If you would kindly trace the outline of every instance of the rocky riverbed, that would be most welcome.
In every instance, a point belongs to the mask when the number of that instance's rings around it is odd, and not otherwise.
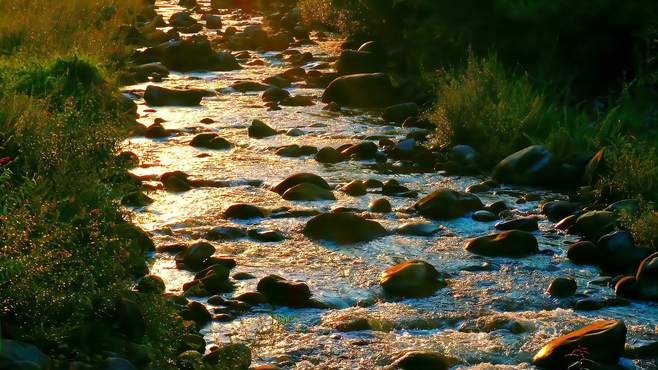
[[[533,369],[532,358],[548,341],[601,319],[623,320],[627,329],[626,344],[634,348],[656,340],[658,305],[631,294],[615,295],[617,276],[631,273],[618,268],[606,278],[597,266],[576,263],[566,255],[570,246],[582,238],[555,227],[562,218],[589,211],[569,203],[570,195],[534,187],[501,185],[484,175],[448,175],[423,161],[443,155],[426,140],[432,133],[405,119],[416,114],[413,107],[398,107],[382,116],[382,110],[344,107],[389,102],[378,82],[360,82],[377,93],[345,100],[342,92],[324,93],[343,40],[314,32],[307,41],[305,28],[295,25],[295,12],[286,15],[296,39],[270,31],[272,21],[255,12],[221,8],[210,11],[211,2],[199,1],[198,9],[186,9],[175,2],[157,1],[156,9],[165,21],[159,29],[166,34],[176,22],[183,38],[196,34],[206,36],[214,50],[233,49],[201,63],[203,41],[158,51],[141,50],[142,56],[148,81],[126,86],[124,91],[137,102],[142,129],[123,148],[136,154],[140,164],[131,172],[145,182],[144,195],[126,199],[136,224],[149,231],[158,247],[150,271],[164,280],[167,291],[204,304],[211,316],[199,320],[208,349],[230,342],[245,342],[251,349],[253,365],[273,365],[286,369],[371,369],[388,367],[409,351],[437,352],[448,369]],[[627,353],[621,362],[625,368],[655,369],[655,359],[634,359]],[[581,234],[596,239],[615,228],[598,220],[592,229],[581,224]],[[470,163],[468,148],[452,148],[453,157]],[[394,270],[379,278],[391,266],[417,260]],[[595,250],[596,258],[613,255]],[[639,250],[638,261],[649,255]],[[495,233],[499,236],[471,241]],[[541,157],[540,148],[529,151]],[[344,105],[322,103],[328,99]]]

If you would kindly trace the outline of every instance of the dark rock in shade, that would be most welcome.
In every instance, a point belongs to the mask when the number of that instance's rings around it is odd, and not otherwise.
[[[269,126],[260,120],[254,119],[248,129],[248,133],[249,137],[256,138],[262,138],[276,135],[277,131]]]
[[[279,101],[280,106],[297,107],[311,106],[315,105],[313,97],[309,96],[301,95],[293,95],[295,96],[290,96],[283,99]]]
[[[456,360],[437,352],[411,351],[412,352],[407,352],[393,362],[390,367],[393,369],[412,370],[447,370],[456,364]]]
[[[300,184],[307,183],[313,184],[323,189],[330,190],[331,188],[327,182],[321,177],[317,175],[310,173],[298,173],[289,176],[274,187],[272,190],[278,194],[283,195],[286,191],[295,186]]]
[[[0,367],[7,369],[18,369],[21,364],[29,363],[34,365],[34,367],[23,367],[26,369],[45,369],[49,368],[50,360],[39,348],[31,344],[15,340],[2,338],[2,351],[0,351]]]
[[[494,221],[498,219],[497,215],[489,211],[485,210],[478,210],[480,211],[475,211],[472,216],[472,219],[476,221],[483,222],[487,222]]]
[[[103,370],[137,370],[137,368],[129,361],[123,358],[113,357],[108,357],[104,362]]]
[[[387,213],[392,211],[392,207],[389,201],[385,198],[381,198],[373,200],[369,204],[369,208],[372,212],[381,213]]]
[[[371,73],[382,71],[383,61],[381,57],[373,53],[365,51],[343,50],[335,63],[335,68],[339,75],[351,75],[363,73]]]
[[[215,253],[216,249],[212,244],[205,242],[198,242],[191,245],[187,248],[181,252],[176,255],[176,261],[183,264],[189,268],[195,270],[205,267],[207,260]]]
[[[636,247],[632,235],[627,231],[616,231],[605,235],[600,238],[597,243],[600,257],[601,255],[600,266],[605,270],[611,272],[619,272],[624,273],[631,272],[635,272],[642,261],[652,253],[649,248]]]
[[[247,345],[240,343],[229,343],[221,346],[203,356],[203,362],[214,365],[221,364],[221,368],[226,365],[235,370],[246,370],[250,367],[252,359],[252,354],[250,349]]]
[[[153,85],[148,85],[144,94],[144,99],[148,105],[155,106],[195,106],[199,105],[202,99],[207,93],[199,90],[184,90],[170,89]]]
[[[286,192],[282,194],[282,198],[286,200],[297,201],[311,201],[332,200],[336,199],[334,195],[331,191],[312,183],[302,183],[294,186],[285,191]]]
[[[544,346],[533,358],[533,364],[541,368],[560,370],[567,369],[575,360],[571,355],[576,349],[587,350],[587,359],[605,364],[613,365],[617,363],[624,350],[627,329],[623,321],[610,320],[596,322],[553,340]]]
[[[248,204],[241,203],[237,204],[234,204],[228,207],[224,212],[224,217],[229,218],[239,219],[243,219],[262,218],[266,216],[266,212],[261,208],[254,205]]]
[[[624,352],[624,357],[634,359],[643,359],[658,358],[658,341],[654,341],[652,342],[646,343],[639,345],[633,346],[627,345]]]
[[[265,297],[262,293],[256,292],[246,292],[241,294],[234,297],[235,300],[241,301],[247,303],[251,305],[258,305],[267,303],[268,301],[267,297]]]
[[[561,230],[565,231],[571,228],[576,222],[579,215],[575,214],[566,217],[559,221],[559,222],[555,224],[554,228],[557,230]]]
[[[374,158],[377,153],[378,149],[377,145],[374,143],[369,141],[365,141],[357,144],[351,145],[347,147],[341,151],[341,155],[346,158],[351,158],[359,160],[371,159]]]
[[[125,206],[132,207],[143,207],[151,204],[155,201],[140,191],[136,191],[128,194],[124,196],[121,200],[121,204]]]
[[[160,180],[167,191],[174,192],[183,192],[192,189],[188,178],[190,176],[183,172],[179,171],[173,171],[171,172],[167,172],[161,175]]]
[[[547,291],[551,296],[560,298],[569,296],[573,295],[576,291],[577,287],[577,283],[573,278],[567,277],[558,277],[552,281],[547,290]]]
[[[527,232],[515,230],[505,231],[498,234],[494,234],[480,237],[467,241],[466,248],[469,252],[486,256],[522,257],[539,252],[537,240],[533,235]]]
[[[499,213],[508,209],[506,204],[505,201],[500,200],[502,201],[497,201],[490,204],[485,207],[483,208],[495,214],[499,214]]]
[[[536,217],[525,217],[508,221],[504,221],[499,223],[495,225],[495,228],[499,230],[517,230],[526,231],[530,232],[538,230],[538,222]]]
[[[346,158],[336,149],[331,147],[324,147],[319,150],[315,156],[315,160],[321,163],[337,163],[342,161]]]
[[[579,311],[594,311],[602,309],[605,305],[605,302],[601,300],[592,298],[584,298],[576,301],[574,305],[574,310]]]
[[[206,28],[211,29],[220,29],[222,28],[222,24],[221,17],[217,15],[213,15],[209,14],[205,16],[206,26]]]
[[[161,294],[165,292],[166,288],[163,279],[156,275],[148,275],[141,278],[136,285],[136,289],[140,292],[144,293],[157,294]]]
[[[279,102],[285,99],[290,97],[290,92],[284,89],[277,87],[271,87],[262,93],[261,97],[263,101],[268,102]]]
[[[565,201],[551,201],[542,205],[541,210],[542,214],[546,215],[549,220],[553,222],[559,221],[578,212],[581,208],[581,204]]]
[[[654,253],[643,260],[638,268],[635,276],[629,276],[622,279],[616,284],[615,290],[617,295],[624,297],[658,301],[658,253]]]
[[[386,293],[398,297],[422,297],[431,295],[438,289],[446,286],[445,280],[441,279],[438,271],[430,264],[424,261],[418,260],[410,260],[394,266],[384,271],[380,277],[380,284]]]
[[[404,122],[408,118],[417,116],[419,113],[419,109],[416,103],[410,102],[412,103],[403,103],[390,106],[385,109],[381,117],[387,122],[392,122],[400,124]]]
[[[230,87],[242,93],[251,92],[260,92],[268,90],[272,86],[254,81],[235,81]]]
[[[230,142],[214,133],[203,133],[195,136],[189,144],[194,147],[206,148],[216,150],[229,149],[233,146]]]
[[[117,326],[120,332],[133,340],[137,340],[143,337],[146,331],[146,325],[143,314],[138,304],[130,299],[121,298],[117,301],[115,318]]]
[[[361,196],[367,194],[367,188],[363,182],[363,181],[358,180],[354,180],[349,183],[341,187],[340,190],[349,195],[354,196]]]
[[[185,310],[181,311],[181,315],[184,319],[194,321],[198,326],[202,326],[209,322],[212,318],[206,307],[202,304],[198,302],[194,301],[190,301],[187,305]]]
[[[625,199],[611,204],[603,210],[607,211],[612,212],[619,216],[620,215],[635,216],[639,214],[641,210],[641,205],[639,201],[635,199]]]
[[[500,182],[524,185],[538,185],[543,184],[552,179],[554,160],[552,154],[542,146],[534,145],[512,154],[497,164],[493,171],[492,175],[493,179]]]
[[[331,82],[324,92],[322,98],[322,102],[326,103],[335,102],[343,106],[364,107],[384,107],[390,105],[394,99],[394,88],[388,75],[380,73],[372,74],[359,74],[340,77]]]
[[[399,234],[405,235],[420,236],[431,236],[441,231],[441,227],[429,222],[409,222],[411,223],[406,223],[397,228],[396,231]]]
[[[575,223],[568,231],[576,234],[581,235],[591,240],[596,240],[615,229],[616,223],[616,217],[612,212],[602,211],[590,211],[579,216]]]
[[[243,238],[247,236],[246,232],[243,228],[228,226],[219,226],[212,229],[205,234],[204,238],[208,240],[231,240]]]
[[[196,19],[193,18],[189,12],[185,11],[180,11],[182,12],[177,12],[171,15],[169,19],[169,25],[172,27],[190,27],[196,25],[197,23]]]
[[[248,232],[249,237],[256,240],[263,242],[279,242],[284,240],[285,236],[280,231],[263,229],[250,229]]]
[[[589,241],[581,241],[573,244],[568,248],[567,252],[567,256],[572,263],[579,265],[597,265],[600,261],[600,252],[597,246],[593,243]]]
[[[276,275],[270,275],[263,278],[258,282],[257,287],[258,292],[264,295],[271,304],[292,307],[304,307],[309,306],[311,294],[309,287],[305,283],[290,281]]]
[[[146,128],[143,135],[147,138],[153,138],[151,139],[160,138],[165,138],[171,135],[173,131],[165,129],[165,127],[160,123],[154,123]]]
[[[312,239],[317,239],[331,241],[341,244],[350,244],[372,240],[389,235],[385,228],[375,221],[365,219],[354,214],[345,212],[346,213],[327,213],[316,216],[307,222],[303,231],[304,235]]]
[[[417,202],[414,207],[422,216],[434,219],[452,219],[461,217],[470,212],[482,209],[483,205],[479,198],[469,193],[460,192],[445,188],[441,188],[429,194]]]

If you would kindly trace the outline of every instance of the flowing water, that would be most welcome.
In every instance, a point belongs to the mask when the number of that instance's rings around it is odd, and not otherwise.
[[[541,249],[553,252],[520,259],[478,257],[463,250],[465,239],[493,232],[494,222],[475,222],[468,217],[441,223],[442,231],[432,237],[391,236],[347,247],[309,240],[300,233],[308,218],[265,218],[242,223],[223,219],[222,211],[233,203],[250,203],[270,209],[280,208],[329,210],[341,206],[368,209],[368,202],[381,194],[352,197],[335,190],[337,201],[311,202],[288,202],[266,188],[297,172],[312,172],[337,185],[356,179],[396,179],[422,196],[441,186],[461,190],[484,179],[480,178],[443,176],[438,173],[399,174],[369,161],[349,161],[328,165],[317,162],[312,157],[286,158],[275,155],[275,148],[290,144],[336,147],[372,136],[400,139],[411,130],[383,124],[378,112],[353,110],[334,113],[322,110],[321,90],[292,85],[292,94],[313,96],[318,104],[308,107],[283,107],[278,111],[268,111],[257,93],[239,93],[226,88],[238,80],[259,81],[290,68],[279,53],[250,52],[250,58],[266,61],[235,72],[173,73],[160,84],[172,88],[203,88],[218,92],[215,96],[204,98],[200,107],[148,107],[138,98],[140,121],[148,126],[156,117],[165,119],[164,127],[181,131],[166,139],[131,138],[124,147],[140,156],[141,166],[133,171],[136,175],[156,175],[177,169],[198,178],[226,181],[228,186],[217,188],[196,188],[184,193],[170,193],[163,190],[148,193],[156,201],[148,207],[132,209],[135,222],[151,233],[157,244],[194,241],[214,226],[235,225],[281,230],[287,236],[284,242],[271,243],[248,240],[213,242],[218,255],[234,257],[238,264],[232,272],[246,272],[258,278],[236,281],[236,290],[225,298],[255,289],[259,278],[272,274],[306,282],[317,299],[336,308],[327,309],[298,309],[258,307],[230,322],[213,322],[202,330],[208,344],[243,341],[251,345],[255,364],[275,364],[288,369],[373,369],[387,366],[395,355],[410,349],[435,350],[460,359],[459,369],[530,368],[529,359],[550,339],[599,318],[622,318],[629,328],[628,343],[655,338],[658,305],[634,302],[629,306],[611,307],[589,312],[572,310],[573,300],[557,300],[544,293],[552,278],[572,275],[578,283],[578,293],[598,298],[615,296],[612,288],[591,282],[601,276],[596,268],[572,265],[566,257],[566,247],[573,238],[555,231],[549,221],[542,219],[537,235]],[[377,283],[380,273],[391,265],[413,258],[426,260],[447,275],[448,287],[427,298],[396,300],[385,298]],[[153,256],[151,271],[165,280],[169,292],[180,293],[184,283],[192,280],[194,274],[176,269],[172,254],[158,253]],[[484,203],[505,199],[518,215],[536,214],[541,200],[565,198],[562,194],[533,189],[501,188],[540,195],[540,201],[515,204],[517,197],[502,189],[480,195]],[[215,132],[235,145],[231,150],[217,151],[192,148],[188,142],[199,132]],[[247,127],[257,117],[278,130],[301,129],[305,135],[294,138],[283,134],[263,139],[248,138]],[[329,61],[337,54],[340,40],[332,39],[296,49],[313,53],[316,61],[303,67],[312,69],[318,61]],[[235,10],[220,11],[224,25],[240,28],[261,22],[262,18]],[[423,220],[400,212],[369,215],[390,230],[406,222]],[[515,320],[524,330],[516,334],[508,330],[465,330],[500,318]],[[338,332],[336,324],[357,318],[367,318],[377,330]],[[411,207],[415,199],[388,197],[395,210]],[[181,9],[172,2],[158,2],[158,11],[165,16]],[[656,363],[625,361],[629,368],[653,368]],[[126,91],[142,91],[147,84],[127,86]],[[213,118],[212,124],[199,123],[202,118]],[[488,261],[490,268],[478,268]]]

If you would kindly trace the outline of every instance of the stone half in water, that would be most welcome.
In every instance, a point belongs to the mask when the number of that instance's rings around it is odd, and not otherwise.
[[[331,241],[340,244],[351,244],[369,241],[389,235],[387,231],[383,226],[376,222],[348,212],[343,212],[339,213],[325,213],[317,216],[308,221],[302,233],[311,239]]]
[[[410,260],[389,268],[383,272],[380,278],[380,284],[386,293],[398,297],[423,297],[432,295],[438,289],[446,286],[446,282],[440,278],[440,273],[430,264],[424,261],[418,260]]]

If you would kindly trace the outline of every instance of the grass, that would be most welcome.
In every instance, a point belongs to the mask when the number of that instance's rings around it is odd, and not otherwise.
[[[73,359],[95,364],[102,359],[103,350],[133,359],[136,347],[157,366],[173,369],[181,336],[185,331],[172,303],[162,295],[132,292],[133,280],[144,274],[146,266],[145,253],[153,246],[130,225],[118,202],[119,196],[136,187],[116,154],[135,117],[118,90],[114,75],[129,54],[118,34],[121,24],[132,22],[143,5],[142,0],[66,0],[55,2],[26,0],[0,2],[0,109],[0,158],[7,158],[0,167],[0,314],[9,337],[35,344],[53,358],[55,368],[66,368]],[[117,302],[121,297],[134,300],[145,318],[145,335],[132,337],[114,326]]]

